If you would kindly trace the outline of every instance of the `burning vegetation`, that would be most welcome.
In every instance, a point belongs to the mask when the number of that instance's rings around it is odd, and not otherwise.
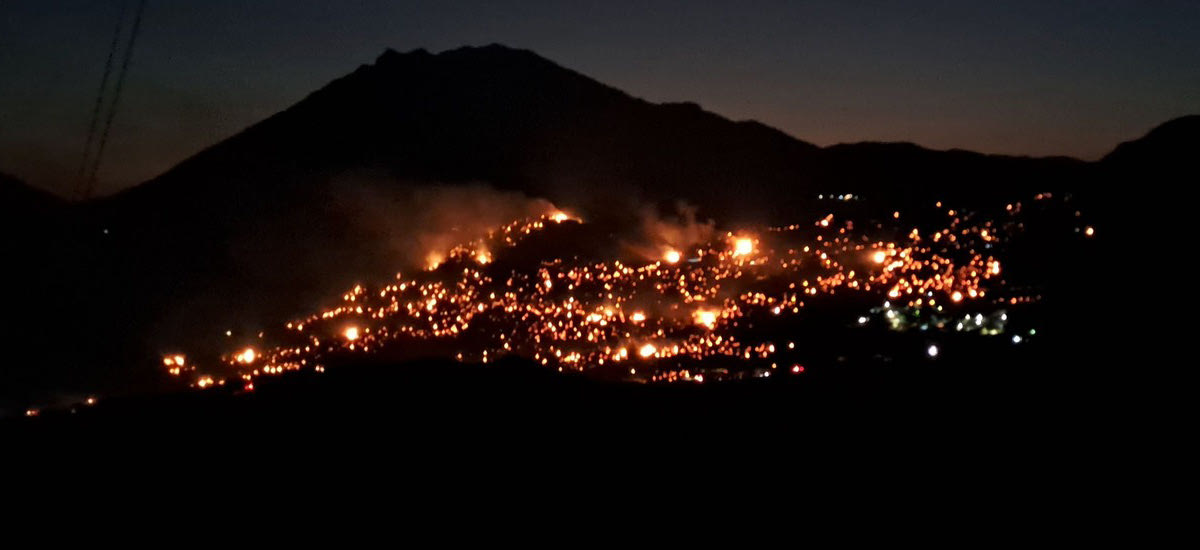
[[[506,356],[518,356],[552,369],[626,381],[703,383],[736,378],[802,375],[814,350],[829,345],[818,336],[833,328],[863,340],[882,333],[901,335],[930,361],[952,353],[941,340],[953,336],[999,340],[1019,346],[1038,334],[1031,322],[1014,324],[1013,318],[1042,299],[1037,289],[1005,282],[1004,257],[1012,239],[1026,228],[1021,202],[988,211],[948,208],[938,201],[910,225],[899,211],[857,222],[851,217],[833,213],[794,225],[735,228],[720,232],[708,225],[684,238],[669,231],[653,231],[651,242],[617,249],[593,246],[611,235],[561,211],[513,221],[480,238],[431,253],[425,270],[399,275],[383,284],[353,286],[333,306],[243,339],[221,329],[228,351],[221,355],[210,352],[207,364],[174,351],[162,359],[168,373],[199,389],[232,384],[251,392],[258,377],[303,370],[322,372],[332,363],[363,353],[397,360],[446,356],[468,363],[492,363]],[[1077,239],[1092,238],[1094,228],[1079,226]],[[564,242],[577,253],[557,254]],[[1045,193],[1032,202],[1045,203],[1055,200]]]

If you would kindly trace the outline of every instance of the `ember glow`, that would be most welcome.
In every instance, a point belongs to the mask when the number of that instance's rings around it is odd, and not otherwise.
[[[754,244],[752,239],[748,238],[740,238],[735,241],[733,253],[734,256],[743,256],[750,255],[753,251]]]
[[[394,280],[372,286],[355,285],[335,305],[260,334],[251,348],[243,342],[211,365],[198,366],[184,355],[172,353],[162,359],[170,374],[187,377],[194,388],[210,388],[237,377],[239,387],[252,388],[255,378],[305,369],[323,373],[331,359],[384,351],[391,357],[416,357],[436,353],[464,362],[488,364],[513,355],[559,371],[577,371],[641,382],[684,382],[805,373],[808,354],[823,342],[805,339],[804,323],[832,323],[851,331],[913,331],[923,334],[911,354],[930,360],[943,356],[943,350],[927,338],[938,333],[989,336],[1014,331],[1011,315],[1039,301],[1041,296],[1001,280],[1002,254],[1011,236],[1023,230],[1021,208],[1008,205],[991,218],[975,211],[941,209],[937,226],[906,226],[890,211],[872,223],[857,224],[851,218],[831,215],[790,225],[736,228],[694,247],[686,253],[660,245],[662,258],[600,258],[583,256],[540,258],[526,265],[514,264],[509,256],[528,242],[527,251],[570,231],[588,231],[588,224],[561,212],[510,222],[478,240],[430,255],[439,259],[425,271],[395,275]],[[1029,339],[1036,331],[1003,337],[1015,344]]]

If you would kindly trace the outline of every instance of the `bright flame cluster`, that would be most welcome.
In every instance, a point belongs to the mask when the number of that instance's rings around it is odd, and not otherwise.
[[[985,252],[1003,243],[1015,223],[971,223],[965,214],[949,209],[946,226],[935,230],[904,229],[896,240],[874,239],[830,213],[814,223],[734,231],[685,251],[664,247],[661,258],[639,263],[616,259],[601,262],[549,257],[534,269],[503,271],[495,263],[507,249],[562,223],[582,223],[559,211],[539,218],[515,221],[491,232],[487,237],[438,254],[428,270],[372,288],[358,285],[344,294],[339,305],[287,323],[285,328],[262,339],[264,346],[242,348],[224,356],[220,367],[201,373],[180,354],[163,359],[171,374],[193,373],[192,385],[202,388],[224,384],[226,376],[239,378],[245,389],[252,389],[255,377],[305,369],[323,372],[330,358],[388,348],[395,355],[421,356],[431,344],[462,361],[489,363],[507,355],[520,356],[558,370],[619,372],[626,380],[699,382],[728,375],[729,369],[704,370],[701,361],[717,358],[729,365],[739,362],[762,364],[765,377],[796,349],[796,343],[747,339],[745,328],[760,320],[801,315],[810,304],[843,295],[857,295],[899,306],[941,308],[969,301],[1014,304],[1023,296],[999,295],[1001,260]],[[804,366],[790,362],[783,371],[799,374]],[[854,315],[847,324],[866,325],[867,318]]]

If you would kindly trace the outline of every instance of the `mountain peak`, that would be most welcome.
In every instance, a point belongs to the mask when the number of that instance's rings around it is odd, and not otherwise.
[[[429,51],[423,48],[418,48],[404,54],[392,48],[388,48],[376,58],[376,65],[385,64],[393,62],[406,57],[411,57],[422,58],[431,57],[432,55]]]
[[[582,93],[590,96],[629,97],[622,92],[560,65],[530,50],[514,48],[493,42],[483,46],[465,46],[433,53],[423,48],[402,52],[389,48],[377,57],[374,64],[363,65],[355,72],[332,83],[315,94],[321,94],[334,89],[349,91],[353,95],[372,95],[389,88],[399,92],[413,87],[442,88],[442,93],[457,95],[472,89],[476,94],[504,94],[519,90],[538,93],[544,98]]]
[[[406,52],[400,52],[392,48],[388,48],[376,58],[375,66],[388,66],[413,61],[448,60],[452,59],[463,60],[476,60],[481,62],[494,63],[501,60],[514,61],[518,60],[533,61],[557,66],[552,62],[542,57],[531,50],[514,48],[498,43],[492,43],[481,46],[464,46],[443,51],[436,54],[430,52],[424,48],[419,48]]]

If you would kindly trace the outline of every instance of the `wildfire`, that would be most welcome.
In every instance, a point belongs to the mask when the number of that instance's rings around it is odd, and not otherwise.
[[[259,345],[224,355],[223,363],[190,375],[196,388],[209,388],[225,380],[203,372],[218,368],[233,372],[239,388],[252,388],[255,377],[305,369],[324,373],[329,356],[387,349],[425,349],[428,342],[451,347],[457,360],[490,363],[505,355],[519,356],[558,370],[608,369],[636,354],[647,364],[620,368],[622,376],[650,381],[715,381],[737,375],[730,365],[743,364],[756,376],[769,376],[773,366],[795,373],[805,372],[805,345],[755,336],[756,324],[796,322],[814,302],[826,305],[845,295],[864,296],[883,304],[882,311],[849,311],[843,319],[857,331],[884,325],[896,331],[920,322],[922,331],[953,330],[958,326],[992,330],[977,318],[946,321],[962,308],[998,304],[1008,307],[1034,300],[1001,286],[999,252],[1019,225],[982,222],[974,227],[958,212],[943,226],[914,228],[907,226],[875,235],[855,229],[852,221],[828,215],[818,221],[782,227],[750,227],[690,246],[686,263],[680,249],[664,249],[660,260],[546,258],[531,267],[509,269],[496,260],[517,244],[572,218],[560,210],[539,218],[517,220],[493,230],[487,237],[428,255],[430,270],[402,276],[376,287],[357,286],[342,295],[340,304],[288,322],[285,330],[268,331]],[[173,375],[197,370],[196,361],[174,354],[163,357],[163,363]],[[721,370],[706,369],[688,362],[719,361]],[[940,349],[927,343],[926,356],[937,357]],[[1019,208],[1008,208],[1005,215],[1016,216]],[[921,312],[907,317],[905,308]]]
[[[695,317],[696,323],[704,326],[710,330],[714,328],[718,317],[717,312],[709,310],[700,310],[696,312]]]
[[[754,243],[752,239],[748,238],[738,238],[734,244],[734,256],[742,256],[751,254],[754,249]]]
[[[254,363],[257,357],[256,351],[252,348],[246,348],[240,353],[236,356],[237,362],[247,365]]]

